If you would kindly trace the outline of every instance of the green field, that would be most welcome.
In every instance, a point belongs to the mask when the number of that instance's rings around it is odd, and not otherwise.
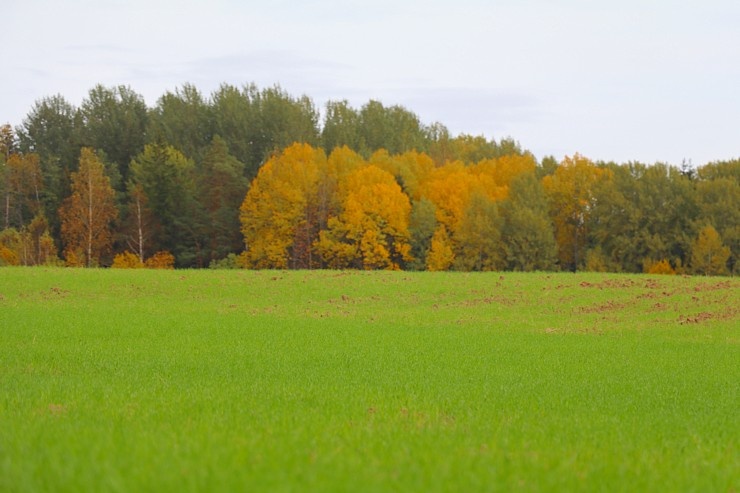
[[[740,491],[740,283],[737,279],[603,274],[492,274],[314,271],[176,271],[1,268],[0,273],[0,491],[455,491]]]

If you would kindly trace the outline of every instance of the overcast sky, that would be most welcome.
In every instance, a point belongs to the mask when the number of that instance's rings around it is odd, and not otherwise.
[[[356,108],[373,98],[387,105],[400,104],[415,112],[425,124],[439,120],[455,134],[463,132],[497,139],[511,135],[539,158],[551,154],[558,158],[578,152],[594,160],[682,163],[684,159],[697,165],[716,160],[740,157],[740,0],[433,0],[417,1],[395,0],[262,0],[2,0],[0,38],[3,51],[0,84],[0,123],[20,124],[37,99],[59,93],[77,107],[95,84],[131,86],[152,107],[163,93],[190,82],[207,96],[223,82],[239,86],[253,81],[261,88],[278,84],[294,96],[307,95],[321,108],[327,100],[348,99]]]

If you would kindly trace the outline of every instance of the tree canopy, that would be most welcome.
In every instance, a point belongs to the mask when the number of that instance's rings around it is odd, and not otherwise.
[[[325,268],[444,270],[608,270],[618,272],[690,273],[706,275],[736,275],[740,269],[740,159],[709,163],[694,169],[666,164],[594,162],[578,153],[558,159],[548,155],[539,162],[514,139],[452,134],[442,123],[424,123],[409,109],[372,100],[356,109],[345,100],[330,101],[320,110],[308,96],[295,97],[278,86],[261,89],[250,83],[241,87],[224,84],[208,96],[187,83],[162,95],[153,107],[147,107],[142,96],[128,86],[94,86],[77,109],[60,94],[39,99],[19,126],[0,125],[0,265],[65,262],[69,265],[286,268],[294,269]]]

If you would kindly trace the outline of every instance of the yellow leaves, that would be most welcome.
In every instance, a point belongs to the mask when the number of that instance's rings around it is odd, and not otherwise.
[[[145,267],[151,269],[163,269],[170,270],[174,269],[175,258],[173,254],[167,251],[161,251],[157,252],[145,261]]]
[[[240,209],[240,219],[247,249],[247,259],[250,267],[259,268],[287,268],[291,257],[299,253],[292,251],[297,230],[301,224],[316,220],[310,207],[315,207],[318,197],[320,170],[327,170],[327,162],[323,151],[315,149],[306,144],[295,144],[263,165],[248,192]]]
[[[646,273],[656,275],[676,275],[676,272],[667,259],[662,259],[656,262],[648,260],[644,262],[644,266],[643,271]]]
[[[595,202],[594,192],[596,184],[602,180],[607,180],[611,178],[611,172],[604,168],[599,168],[586,158],[577,154],[573,158],[565,157],[553,175],[546,176],[543,180],[543,185],[550,207],[555,227],[560,259],[562,263],[577,268],[582,259],[580,253],[585,244],[585,233],[584,228]]]
[[[367,229],[360,240],[360,250],[362,254],[363,264],[363,268],[366,270],[390,269],[393,265],[390,259],[390,253],[387,248],[382,234],[373,229]]]
[[[125,251],[115,256],[111,268],[126,269],[139,269],[143,268],[154,269],[165,269],[169,270],[174,269],[175,258],[170,252],[166,251],[157,252],[144,262],[135,254],[129,251]]]
[[[699,233],[692,245],[691,252],[691,267],[694,273],[706,275],[722,275],[727,273],[727,262],[731,253],[729,247],[723,245],[722,240],[714,227],[710,225],[706,225]]]
[[[406,152],[400,155],[390,156],[384,149],[373,154],[370,159],[369,163],[377,166],[393,175],[402,186],[404,191],[412,201],[421,199],[421,185],[427,178],[434,168],[434,162],[428,155],[419,153],[414,151]]]
[[[444,225],[448,231],[456,231],[470,196],[478,183],[474,175],[468,172],[467,168],[460,162],[455,162],[443,167],[437,168],[431,172],[429,177],[422,187],[422,194],[432,201],[436,207],[436,214],[438,222]]]
[[[451,245],[451,241],[444,225],[440,225],[435,232],[431,241],[431,247],[427,257],[427,264],[426,266],[429,271],[442,271],[449,270],[455,260],[455,256]]]
[[[434,206],[438,232],[430,245],[432,256],[428,263],[433,270],[451,268],[460,241],[473,241],[477,236],[459,232],[463,219],[467,221],[466,232],[475,228],[466,217],[473,195],[490,205],[507,197],[509,182],[521,173],[534,173],[535,160],[528,155],[486,160],[472,166],[457,161],[438,168],[428,155],[415,152],[393,155],[383,150],[375,152],[368,161],[346,147],[335,149],[327,159],[322,152],[307,145],[295,144],[269,160],[260,170],[241,207],[242,230],[247,248],[247,265],[254,268],[295,268],[300,258],[311,258],[314,252],[325,267],[337,268],[397,269],[412,261],[409,226],[412,200],[429,200]],[[475,266],[490,268],[496,265],[487,253],[479,253]],[[497,231],[498,224],[488,224],[494,217],[489,214],[479,221],[485,223],[485,231]],[[485,243],[496,243],[499,236],[491,234]],[[436,227],[432,223],[429,235]],[[482,250],[477,244],[471,248]]]
[[[314,267],[377,269],[405,268],[412,259],[410,224],[411,198],[431,204],[425,238],[414,238],[414,252],[421,257],[418,264],[432,270],[492,270],[506,267],[507,259],[501,230],[505,222],[497,204],[509,197],[509,186],[524,175],[535,181],[536,162],[530,154],[513,154],[472,164],[453,162],[437,168],[428,155],[413,152],[393,156],[380,149],[367,161],[347,147],[336,148],[327,159],[323,152],[303,144],[295,144],[269,160],[260,170],[241,207],[241,221],[247,249],[245,256],[247,266],[254,268],[299,268]],[[576,263],[585,237],[579,228],[594,204],[593,186],[609,176],[609,172],[576,155],[565,159],[553,176],[546,178],[547,195],[556,224],[562,225],[556,231],[563,261]]]
[[[124,269],[136,269],[143,268],[144,264],[142,263],[140,258],[135,254],[129,251],[126,251],[115,255],[111,268]]]
[[[17,254],[13,251],[5,246],[0,245],[0,266],[7,265],[15,266],[21,264]]]
[[[410,260],[408,221],[411,208],[409,200],[390,173],[374,165],[365,165],[352,172],[338,185],[344,198],[339,215],[328,221],[328,230],[320,233],[319,241],[315,245],[319,253],[328,265],[342,267],[355,266],[367,269],[399,269],[402,262]]]
[[[358,257],[358,249],[356,243],[349,243],[342,241],[343,236],[342,232],[343,226],[341,222],[335,218],[329,219],[328,230],[322,230],[319,234],[319,239],[314,243],[314,247],[323,260],[327,267],[333,269],[342,269],[352,267],[356,267],[355,263]]]

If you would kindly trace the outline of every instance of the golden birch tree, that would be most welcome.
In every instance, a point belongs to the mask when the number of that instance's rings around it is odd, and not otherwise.
[[[282,268],[313,267],[312,244],[318,233],[317,223],[318,217],[317,199],[320,168],[326,168],[326,157],[323,151],[306,144],[295,144],[269,160],[261,167],[240,208],[241,229],[245,241],[248,266],[255,268]]]
[[[372,164],[358,169],[349,175],[339,187],[339,192],[344,198],[341,214],[329,220],[329,229],[321,232],[316,247],[323,259],[329,266],[337,268],[350,267],[366,269],[399,269],[406,262],[410,260],[410,236],[408,226],[411,207],[409,200],[391,174]]]
[[[98,266],[102,256],[109,252],[112,242],[112,224],[119,214],[115,204],[115,193],[102,163],[91,148],[82,148],[80,158],[78,171],[71,174],[71,185],[72,193],[63,203],[60,209],[62,239],[65,245],[65,257],[68,261],[89,267]]]

